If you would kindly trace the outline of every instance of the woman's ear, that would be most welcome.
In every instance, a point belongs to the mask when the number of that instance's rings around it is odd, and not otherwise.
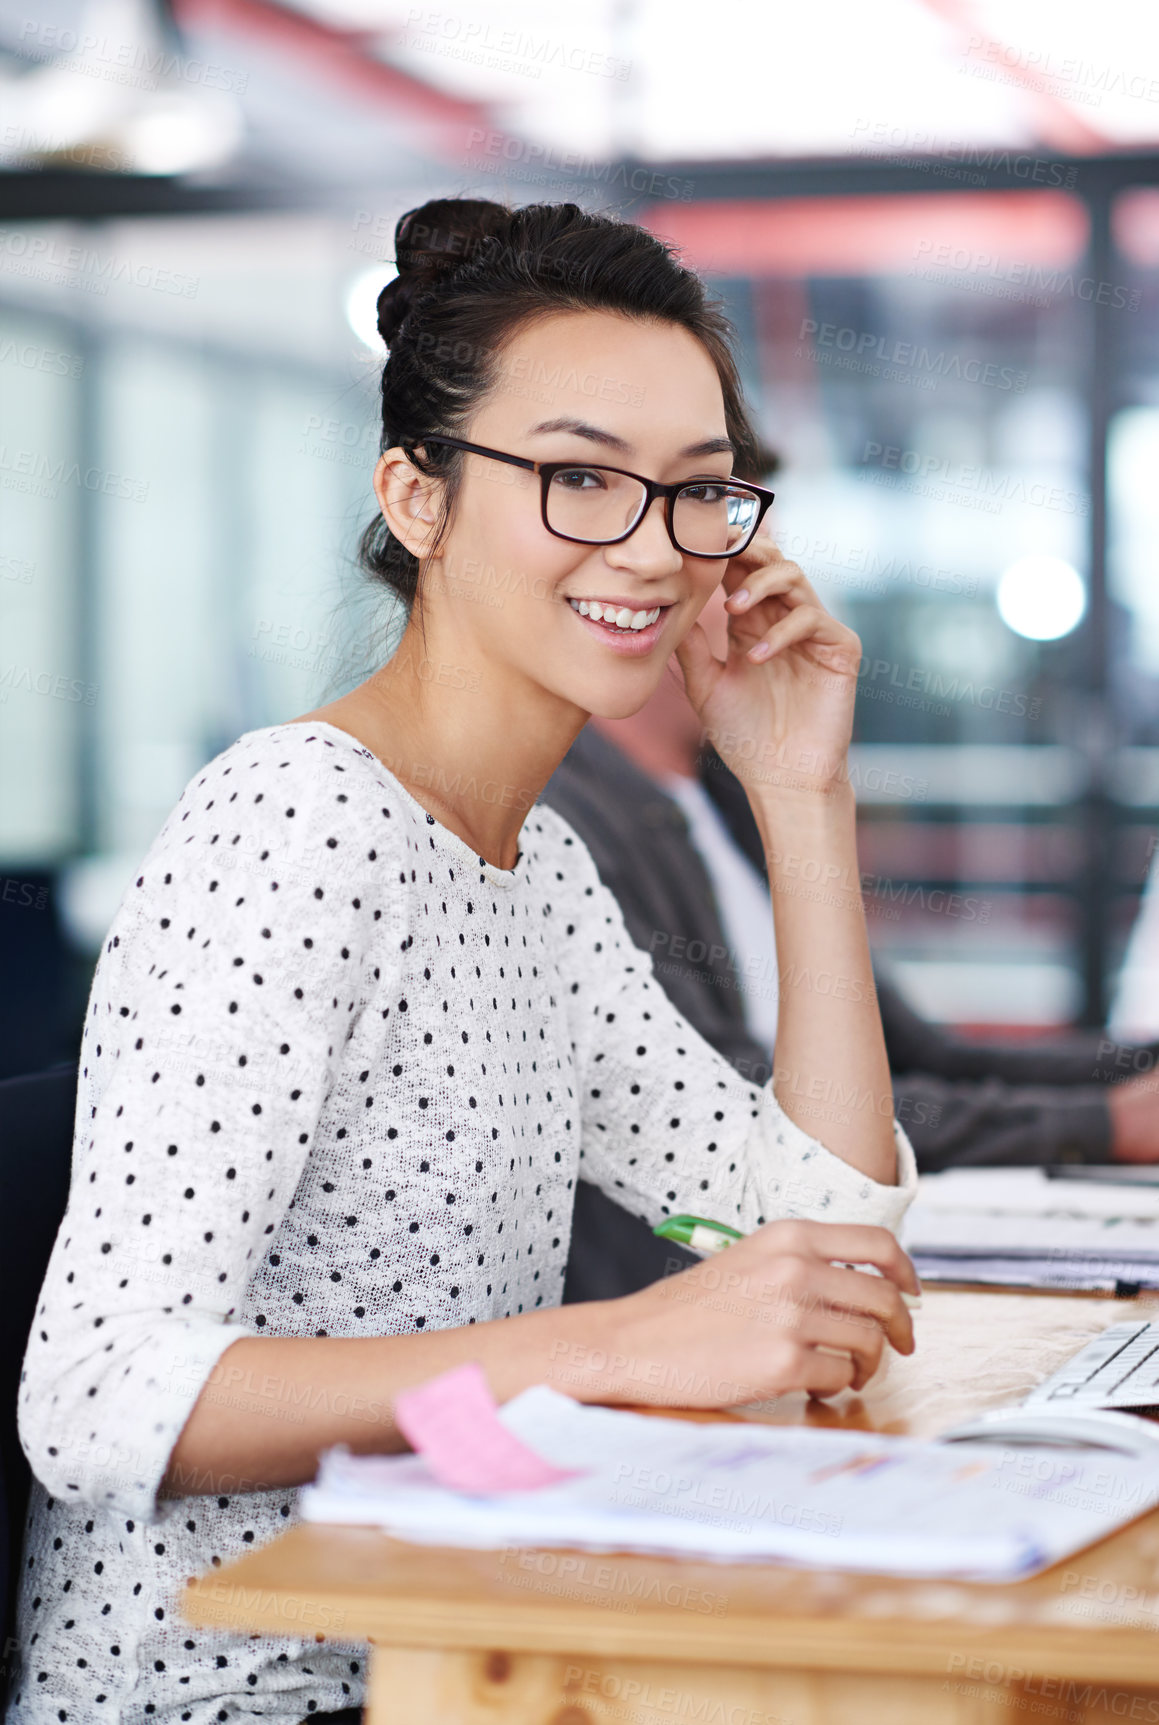
[[[374,471],[373,486],[381,511],[393,536],[416,558],[429,559],[437,527],[436,491],[441,482],[420,473],[401,448],[395,447],[381,455]]]

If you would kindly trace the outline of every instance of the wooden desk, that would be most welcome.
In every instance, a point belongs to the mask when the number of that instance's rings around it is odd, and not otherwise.
[[[310,1621],[341,1639],[371,1641],[367,1725],[952,1725],[1008,1725],[1032,1715],[1056,1725],[1159,1719],[1159,1510],[1033,1580],[1006,1586],[904,1581],[845,1574],[588,1553],[449,1550],[407,1546],[370,1529],[300,1525],[267,1547],[188,1586],[182,1609],[194,1625],[300,1635]],[[928,1291],[917,1319],[919,1349],[910,1361],[894,1357],[865,1393],[828,1408],[788,1397],[766,1418],[930,1436],[968,1414],[1019,1397],[1110,1321],[1156,1311],[1151,1303]]]

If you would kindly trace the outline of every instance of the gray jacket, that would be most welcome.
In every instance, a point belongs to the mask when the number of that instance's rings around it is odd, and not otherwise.
[[[705,867],[689,835],[683,812],[661,787],[593,727],[585,727],[541,795],[576,828],[618,902],[633,941],[652,956],[657,980],[696,1029],[745,1076],[764,1084],[771,1072],[770,1051],[754,1039],[744,1021],[742,998]],[[895,1108],[926,1173],[947,1167],[1110,1161],[1110,1125],[1105,1083],[1124,1070],[1098,1058],[1100,1034],[1079,1032],[1023,1047],[964,1042],[914,1012],[877,966],[878,996],[894,1084]],[[589,1185],[579,1183],[565,1298],[610,1297],[647,1284],[672,1266],[692,1261],[677,1248],[655,1241],[646,1228]],[[700,778],[741,850],[765,877],[764,851],[742,785],[709,748],[701,757]]]

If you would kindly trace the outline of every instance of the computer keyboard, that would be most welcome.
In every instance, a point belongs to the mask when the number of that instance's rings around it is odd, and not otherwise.
[[[1059,1409],[1068,1405],[1076,1408],[1159,1408],[1159,1325],[1138,1321],[1127,1321],[1109,1326],[1027,1396],[1022,1405],[1028,1409],[1046,1404]]]

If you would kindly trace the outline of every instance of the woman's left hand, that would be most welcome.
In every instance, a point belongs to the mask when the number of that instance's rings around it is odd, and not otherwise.
[[[723,663],[713,655],[703,628],[696,622],[676,652],[689,698],[717,752],[742,781],[759,794],[761,786],[824,791],[848,779],[847,761],[861,653],[860,637],[828,613],[798,566],[787,560],[769,538],[760,536],[727,563],[723,579],[729,623],[727,660]]]

